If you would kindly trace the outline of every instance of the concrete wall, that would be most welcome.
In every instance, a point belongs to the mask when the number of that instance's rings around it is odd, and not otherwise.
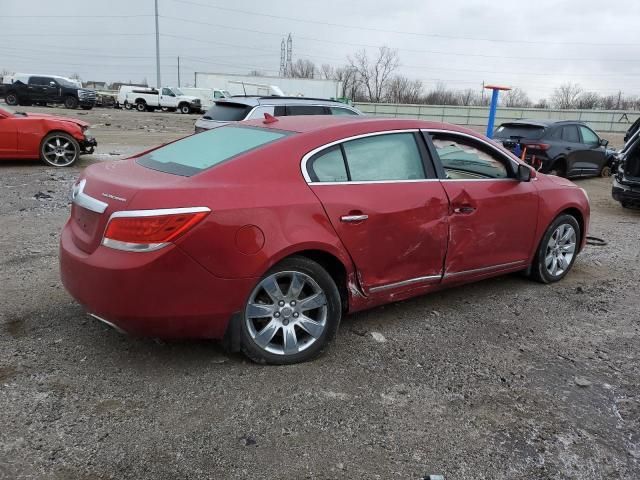
[[[532,119],[576,120],[586,123],[598,132],[625,132],[628,128],[640,115],[640,111],[573,110],[538,109],[530,108],[511,108],[499,107],[497,112],[496,126],[506,121],[523,118]],[[423,120],[430,120],[474,127],[486,127],[488,116],[488,107],[437,106],[429,105],[355,103],[354,106],[365,113],[372,115],[405,118],[417,118]]]

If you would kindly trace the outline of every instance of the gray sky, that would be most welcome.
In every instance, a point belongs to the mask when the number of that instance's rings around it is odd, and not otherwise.
[[[177,85],[177,55],[181,55],[181,83],[193,83],[193,71],[245,73],[254,68],[276,76],[279,67],[281,38],[291,31],[293,38],[293,60],[304,58],[337,66],[346,63],[346,56],[363,48],[373,53],[382,44],[399,50],[402,74],[423,80],[426,91],[440,81],[455,89],[481,88],[482,81],[521,87],[535,100],[549,96],[555,86],[567,81],[578,82],[584,89],[604,94],[618,93],[640,96],[640,2],[632,0],[544,0],[528,1],[448,0],[386,0],[320,1],[288,0],[159,0],[160,13],[162,84]],[[0,69],[27,73],[80,74],[83,80],[140,81],[144,78],[155,85],[154,0],[0,0]]]

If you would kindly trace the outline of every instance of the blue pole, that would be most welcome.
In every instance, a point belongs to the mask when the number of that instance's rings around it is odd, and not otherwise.
[[[495,118],[497,107],[499,93],[499,89],[492,89],[492,96],[491,100],[489,116],[486,134],[487,138],[492,138],[494,128]]]

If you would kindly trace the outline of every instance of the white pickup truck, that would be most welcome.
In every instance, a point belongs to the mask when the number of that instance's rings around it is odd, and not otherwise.
[[[180,89],[175,87],[164,87],[159,90],[142,88],[133,90],[126,94],[125,108],[129,109],[134,108],[139,111],[153,111],[159,108],[174,111],[178,110],[181,113],[185,114],[194,112],[199,113],[202,109],[202,104],[200,99],[194,96],[184,95]]]

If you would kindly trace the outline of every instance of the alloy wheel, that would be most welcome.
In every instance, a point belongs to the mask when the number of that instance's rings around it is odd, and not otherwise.
[[[323,290],[311,276],[298,271],[284,271],[275,273],[263,279],[254,289],[245,308],[244,319],[249,334],[254,343],[265,351],[277,355],[294,355],[307,349],[321,337],[327,324],[327,299]]]
[[[61,136],[51,136],[43,145],[43,155],[45,160],[50,164],[54,166],[67,166],[73,163],[76,159],[78,153],[77,150],[73,144],[68,138]]]
[[[569,224],[561,224],[555,230],[548,241],[545,252],[545,267],[550,276],[556,277],[561,276],[570,266],[575,254],[577,238],[576,232],[573,226]]]

